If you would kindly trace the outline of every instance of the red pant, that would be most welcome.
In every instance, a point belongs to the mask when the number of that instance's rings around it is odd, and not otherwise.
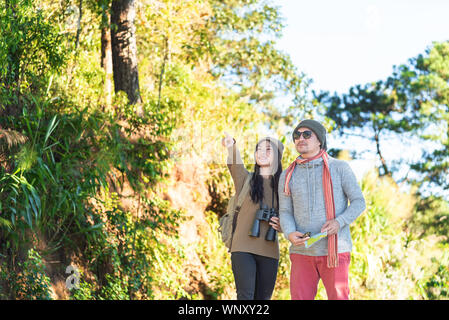
[[[327,268],[327,256],[309,256],[297,254],[290,254],[291,264],[290,289],[292,300],[313,300],[316,296],[319,279],[321,278],[327,293],[329,300],[349,300],[349,285],[348,278],[350,259],[350,252],[338,253],[339,265],[337,268]]]

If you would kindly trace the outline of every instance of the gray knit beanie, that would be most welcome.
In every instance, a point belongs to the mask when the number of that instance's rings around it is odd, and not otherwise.
[[[324,126],[322,124],[315,120],[309,119],[307,119],[300,122],[293,132],[296,132],[299,128],[303,128],[304,127],[309,129],[313,131],[316,135],[321,144],[321,149],[327,150],[326,134],[326,130]],[[293,140],[294,142],[293,133],[292,135]]]

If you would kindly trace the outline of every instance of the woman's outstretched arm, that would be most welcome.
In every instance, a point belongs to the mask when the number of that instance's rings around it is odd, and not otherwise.
[[[230,136],[227,132],[224,132],[225,136],[222,140],[222,145],[226,148],[228,153],[227,158],[227,165],[232,177],[236,189],[236,193],[239,193],[243,186],[245,179],[249,173],[246,169],[244,165],[239,151],[234,138]]]

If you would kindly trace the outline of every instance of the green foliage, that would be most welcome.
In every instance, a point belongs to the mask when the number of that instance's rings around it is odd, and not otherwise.
[[[411,231],[414,235],[417,238],[435,235],[444,237],[442,242],[447,244],[449,240],[448,236],[449,224],[449,203],[440,197],[431,196],[426,198],[420,199],[416,206],[416,213],[413,217],[412,222]]]
[[[350,276],[351,294],[353,298],[362,299],[424,299],[426,296],[421,284],[426,282],[438,266],[432,258],[440,256],[443,249],[438,246],[439,239],[434,236],[424,237],[420,239],[414,239],[408,229],[412,224],[412,217],[416,214],[414,204],[416,200],[415,196],[400,191],[397,185],[389,177],[379,178],[374,173],[370,173],[362,180],[362,190],[365,196],[367,207],[366,211],[356,220],[351,228],[353,243],[352,259],[350,267]],[[395,193],[395,197],[390,196]]]
[[[28,139],[18,152],[10,158],[17,170],[12,173],[2,171],[0,182],[1,190],[2,228],[6,231],[1,235],[6,239],[6,243],[16,255],[27,238],[29,229],[43,234],[49,252],[62,248],[75,250],[83,246],[103,248],[113,252],[110,257],[117,260],[116,273],[104,277],[105,285],[90,295],[99,299],[123,298],[125,294],[131,297],[137,292],[143,297],[152,297],[153,275],[151,266],[153,257],[159,255],[158,262],[167,265],[171,257],[166,246],[159,244],[157,232],[162,233],[172,229],[180,215],[172,211],[165,203],[150,195],[141,201],[146,205],[145,217],[127,222],[119,219],[115,225],[114,215],[103,217],[102,212],[95,211],[90,202],[97,198],[99,190],[108,186],[110,182],[115,181],[114,187],[120,189],[126,188],[125,181],[141,192],[161,179],[167,167],[168,143],[145,139],[144,135],[135,135],[141,128],[148,137],[169,134],[173,125],[162,113],[156,113],[150,104],[146,111],[147,116],[138,118],[133,111],[126,106],[114,115],[83,110],[59,115],[45,115],[38,112],[27,113],[15,123],[15,128],[25,133]],[[126,226],[119,235],[127,240],[121,247],[111,249],[104,243],[110,220],[116,228]],[[82,299],[89,293],[85,287],[73,295]],[[174,288],[172,274],[164,273],[169,287]],[[122,272],[130,277],[129,283],[124,277],[116,277]],[[97,254],[97,259],[103,259],[105,252]],[[127,119],[116,123],[113,117]],[[163,231],[156,231],[162,226],[166,226]]]
[[[8,114],[18,114],[20,110],[9,110],[27,102],[27,97],[22,95],[26,92],[44,92],[52,73],[60,70],[64,63],[65,57],[60,31],[56,25],[47,20],[43,12],[31,0],[14,0],[1,3],[0,8],[0,60],[1,64],[0,73],[0,104],[3,109],[7,109]]]
[[[449,41],[439,43],[436,42],[426,50],[425,54],[421,54],[410,60],[409,64],[405,64],[398,67],[395,76],[397,80],[397,90],[402,93],[401,104],[417,110],[417,117],[421,124],[420,129],[416,132],[425,144],[431,143],[435,147],[423,149],[424,153],[420,160],[410,166],[419,174],[416,183],[432,188],[439,187],[446,189],[449,185],[448,175],[449,165],[448,157],[449,151],[449,66]],[[445,195],[438,191],[432,190],[432,194]]]
[[[9,286],[9,290],[13,296],[18,299],[37,300],[48,300],[52,299],[51,290],[51,282],[46,273],[46,269],[40,254],[34,249],[27,250],[28,251],[26,260],[17,264],[17,269],[11,272],[6,267],[4,263],[1,265],[0,276],[0,282],[7,282]]]
[[[251,1],[215,1],[209,1],[212,8],[212,17],[206,21],[209,31],[210,46],[214,48],[212,56],[214,64],[213,72],[215,76],[222,78],[230,87],[266,112],[271,113],[278,111],[271,108],[271,104],[276,96],[276,92],[281,92],[292,95],[293,103],[296,108],[301,107],[300,103],[303,99],[303,76],[299,75],[289,56],[281,52],[275,48],[275,39],[280,37],[283,26],[278,7],[274,5],[272,1],[259,0]]]
[[[90,283],[84,280],[84,275],[82,271],[80,271],[79,289],[74,288],[71,290],[70,295],[70,299],[73,300],[95,300],[96,296],[94,295],[95,291],[93,284]]]
[[[195,249],[204,265],[207,273],[210,278],[210,285],[208,288],[207,296],[211,299],[235,299],[235,289],[234,278],[232,270],[230,255],[227,248],[221,240],[221,237],[218,231],[219,226],[217,214],[212,211],[206,211],[205,213],[209,228],[202,228],[201,233],[207,236],[202,237]]]
[[[435,274],[433,274],[429,280],[425,283],[424,288],[426,291],[426,295],[427,299],[433,299],[431,300],[440,299],[449,300],[449,266],[447,253],[440,262],[433,258],[432,262],[438,264],[438,268]]]
[[[280,257],[279,262],[278,273],[274,292],[273,293],[272,299],[277,300],[290,300],[290,272],[291,266],[289,250],[290,246],[290,242],[285,238],[284,234],[278,234],[278,237],[280,249]]]
[[[89,261],[88,270],[84,270],[84,274],[94,272],[98,270],[108,270],[107,274],[101,275],[93,283],[82,278],[80,289],[72,290],[71,299],[140,299],[163,298],[177,298],[188,295],[182,290],[186,280],[182,280],[182,272],[177,269],[183,257],[182,248],[178,246],[175,230],[181,218],[180,212],[170,209],[167,202],[162,201],[153,195],[149,198],[142,199],[144,206],[142,216],[138,217],[129,212],[124,211],[119,207],[118,198],[112,193],[110,199],[108,190],[105,190],[102,204],[98,210],[98,215],[102,215],[104,223],[101,233],[82,255]],[[166,290],[160,292],[161,288]]]
[[[319,96],[320,101],[324,101],[325,97],[329,99],[327,102],[328,106],[326,115],[334,120],[339,130],[354,128],[368,128],[372,130],[374,134],[379,134],[383,131],[390,131],[400,133],[410,131],[414,128],[413,123],[414,119],[407,114],[405,109],[401,108],[401,105],[397,104],[397,98],[387,82],[377,81],[379,82],[367,84],[364,86],[359,85],[351,87],[348,94],[344,94],[341,98],[337,96],[329,97],[325,94]]]
[[[25,224],[31,228],[33,224],[33,220],[38,220],[41,215],[41,206],[40,199],[34,187],[20,174],[20,169],[12,174],[5,173],[0,179],[0,191],[4,196],[0,205],[0,210],[10,212],[9,220],[2,218],[10,228],[16,227],[19,229],[23,229]]]
[[[239,68],[250,74],[252,83],[277,77],[294,78],[299,82],[287,57],[274,50],[274,43],[254,40],[265,33],[279,36],[280,20],[276,8],[264,3],[228,2],[224,16],[217,8],[221,3],[206,1],[192,2],[168,1],[155,8],[154,2],[143,1],[144,8],[136,19],[139,34],[140,62],[143,104],[132,107],[121,94],[114,95],[112,106],[106,106],[103,91],[104,72],[99,63],[99,28],[105,25],[109,2],[88,2],[79,13],[75,4],[69,1],[56,5],[45,0],[38,9],[29,1],[12,1],[2,5],[1,19],[2,25],[0,60],[5,67],[2,72],[2,106],[13,106],[1,120],[2,138],[17,134],[16,142],[3,149],[1,180],[1,226],[2,248],[13,268],[25,242],[39,241],[45,245],[45,253],[68,251],[78,256],[84,263],[81,272],[80,289],[70,291],[72,299],[195,298],[198,294],[187,290],[190,280],[185,272],[185,245],[176,233],[185,213],[174,209],[151,190],[164,180],[176,160],[193,155],[192,147],[206,164],[222,163],[210,149],[230,122],[235,132],[243,132],[267,119],[240,95],[227,89],[211,74],[214,67],[225,69],[230,57],[240,50],[235,41],[224,57],[219,55],[214,44],[230,43],[223,33],[227,19],[232,19],[233,30],[248,32],[244,45],[259,55],[242,57]],[[229,293],[230,271],[222,279],[219,261],[212,267],[206,267],[213,280],[207,296],[218,298]],[[123,194],[131,192],[138,205],[135,213],[122,205]],[[256,96],[263,86],[260,82],[257,89],[250,89],[253,101],[270,101],[270,94]],[[204,245],[202,253],[205,265],[214,254]],[[244,11],[252,6],[251,11],[240,17],[232,12],[237,7]],[[197,141],[197,131],[206,124],[212,124]],[[275,65],[262,56],[267,54],[283,62]],[[14,13],[19,19],[10,19]],[[66,63],[64,72],[58,73]]]

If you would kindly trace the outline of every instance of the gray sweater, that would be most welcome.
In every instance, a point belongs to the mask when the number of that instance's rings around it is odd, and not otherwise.
[[[313,234],[319,233],[326,220],[326,216],[322,180],[323,160],[320,158],[304,164],[296,165],[289,184],[292,196],[287,196],[284,192],[284,186],[286,170],[282,172],[279,182],[279,207],[280,223],[284,234],[287,238],[291,232],[298,231],[302,233],[309,232]],[[329,157],[329,164],[332,182],[336,214],[336,219],[340,226],[338,234],[338,253],[350,252],[352,248],[352,241],[349,226],[366,208],[364,197],[353,172],[349,165],[344,161]],[[290,253],[295,253],[312,256],[328,256],[328,241],[327,237],[320,240],[308,249],[303,246],[290,246]]]

